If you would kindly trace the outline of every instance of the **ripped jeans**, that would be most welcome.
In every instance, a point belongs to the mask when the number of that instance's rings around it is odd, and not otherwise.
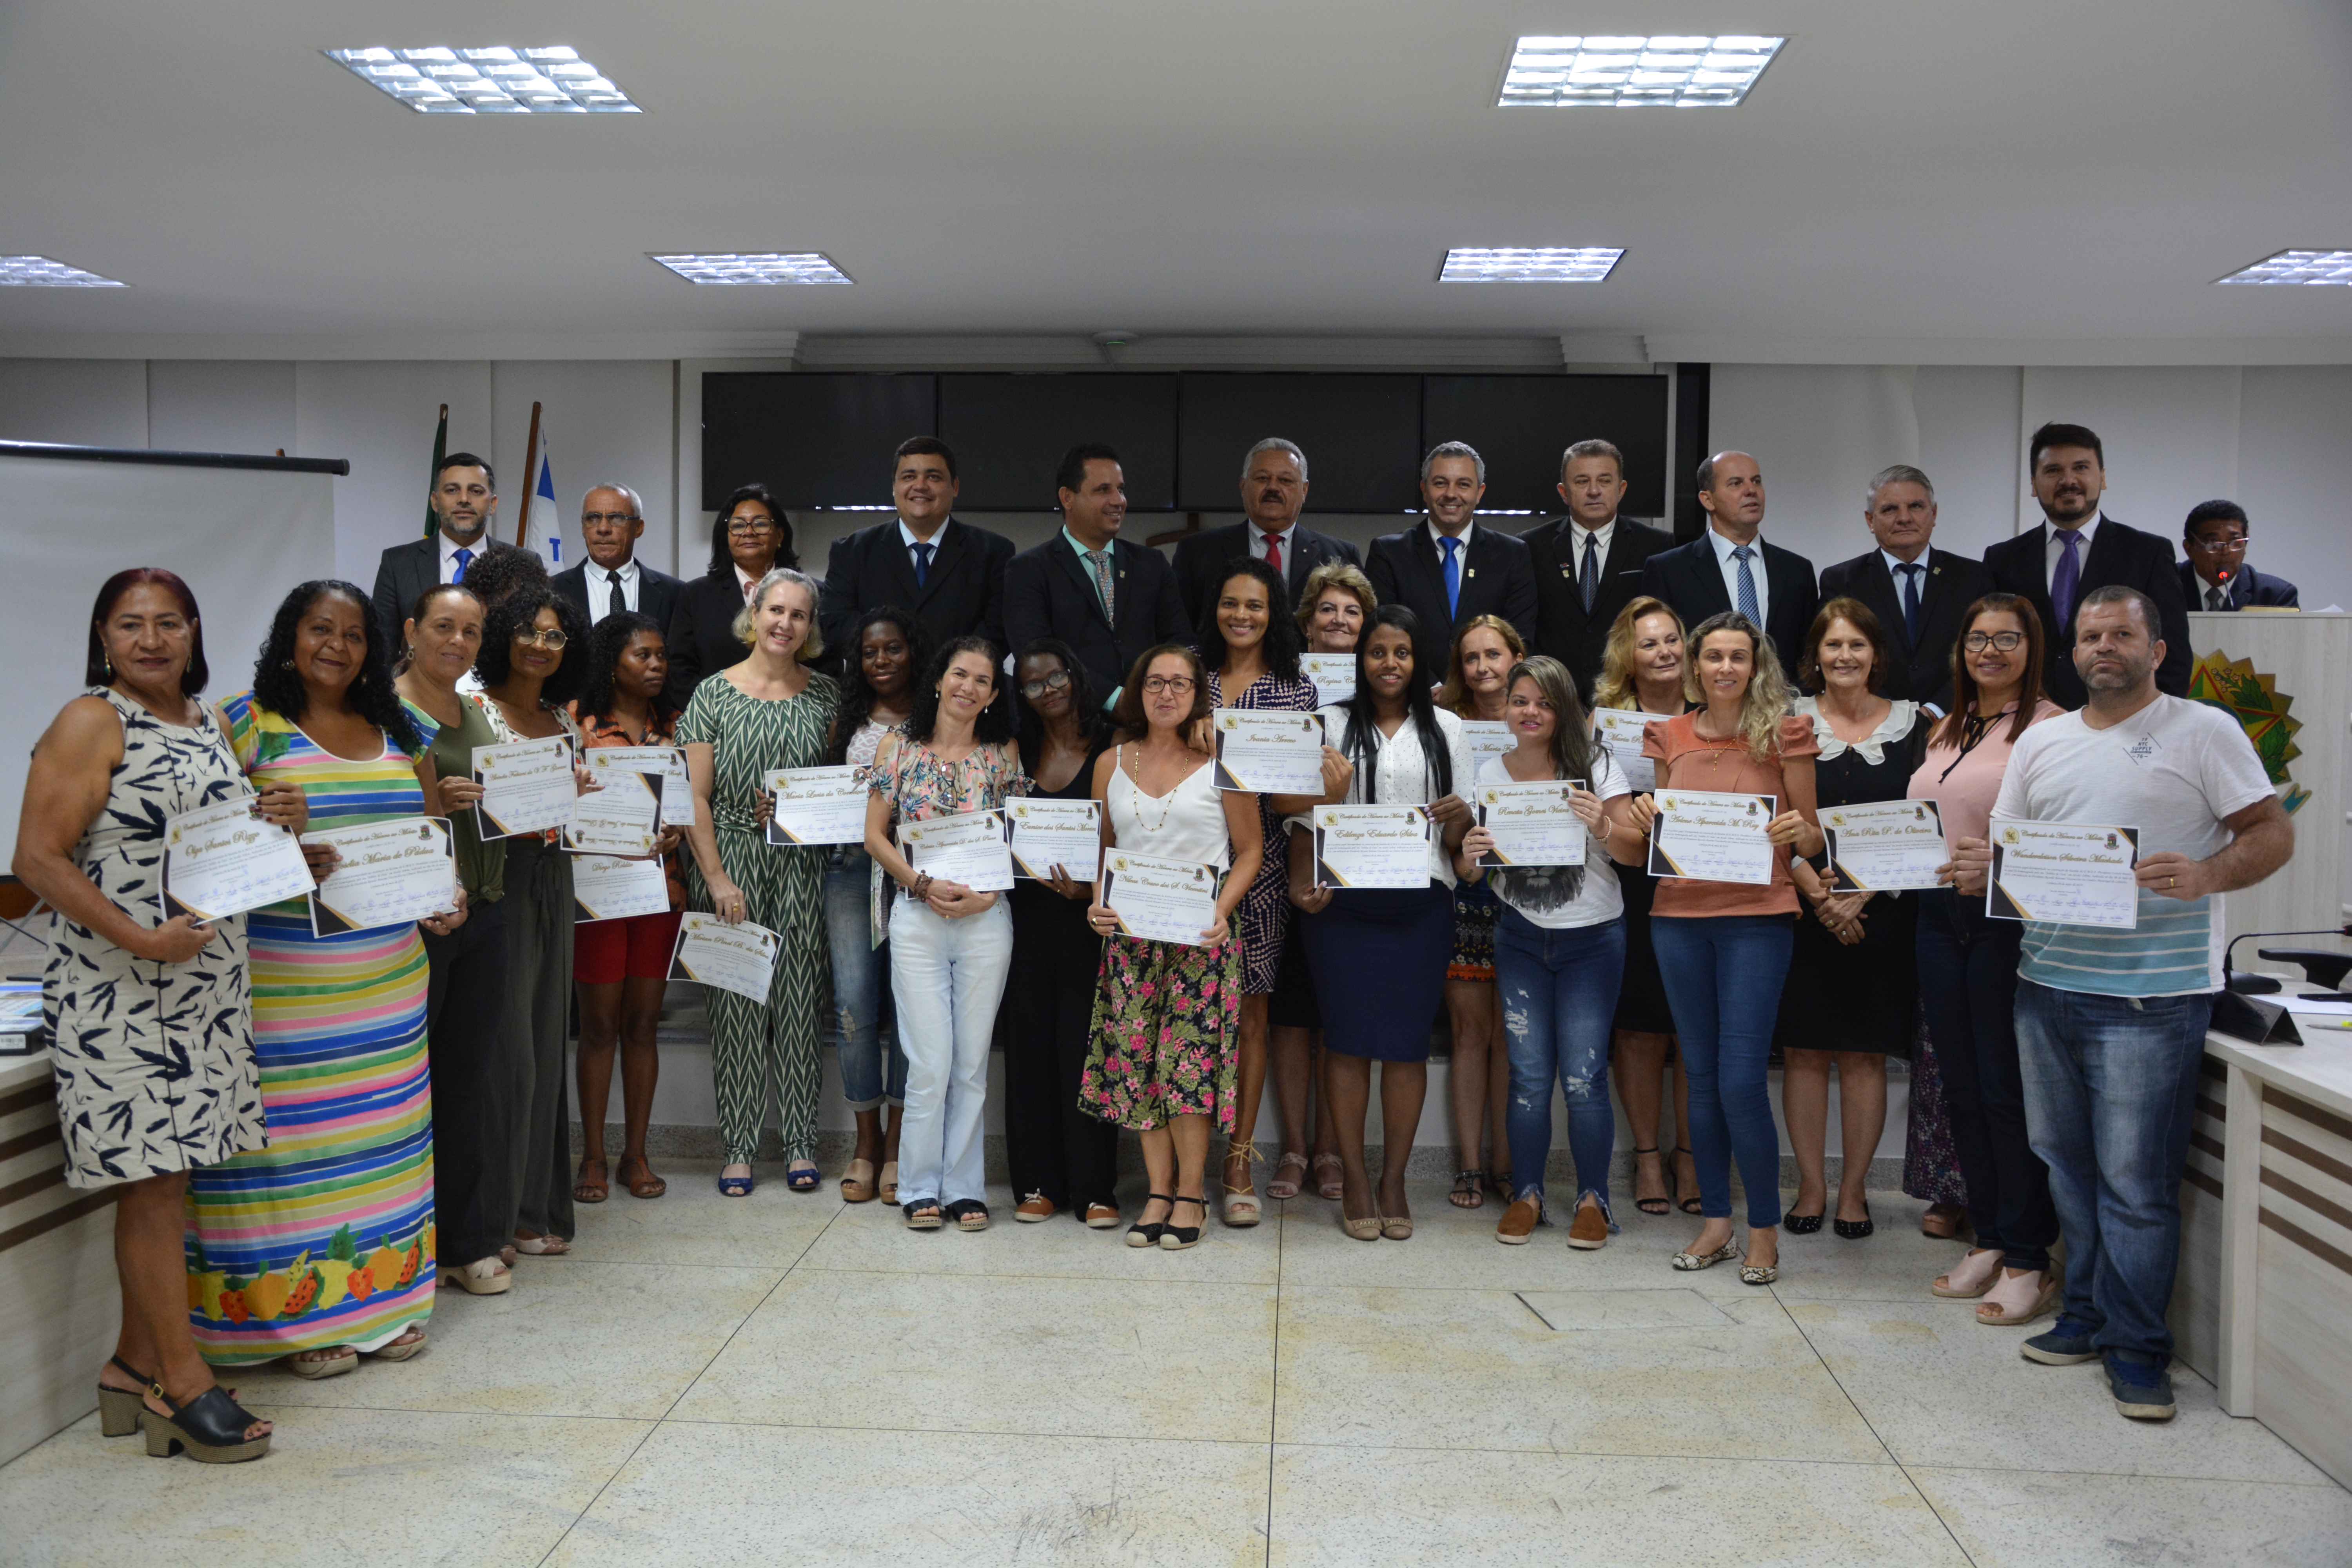
[[[837,846],[828,862],[824,903],[831,957],[837,1057],[845,1095],[853,1112],[875,1110],[885,1104],[904,1105],[908,1068],[894,1015],[888,942],[871,943],[869,898],[871,859],[861,847]]]
[[[1597,1193],[1606,1214],[1615,1121],[1606,1079],[1613,1017],[1624,965],[1625,938],[1622,918],[1586,927],[1554,930],[1536,925],[1506,902],[1498,912],[1495,941],[1496,965],[1508,1049],[1511,1085],[1507,1130],[1518,1196],[1540,1195],[1552,1138],[1551,1088],[1556,1077],[1566,1097],[1568,1129],[1579,1194]]]

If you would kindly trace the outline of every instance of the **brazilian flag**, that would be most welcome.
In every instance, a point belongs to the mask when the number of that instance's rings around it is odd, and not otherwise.
[[[433,449],[432,467],[428,474],[428,498],[435,484],[446,452],[449,405],[442,405]],[[438,519],[428,499],[424,522],[423,538],[431,539],[438,529]]]

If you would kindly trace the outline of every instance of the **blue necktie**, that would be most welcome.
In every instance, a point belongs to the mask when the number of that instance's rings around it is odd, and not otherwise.
[[[1732,555],[1738,565],[1738,612],[1760,628],[1762,617],[1759,611],[1755,580],[1749,563],[1755,552],[1752,547],[1742,544],[1735,547]]]
[[[1919,577],[1924,569],[1916,563],[1907,563],[1898,568],[1904,574],[1903,605],[1907,641],[1916,647],[1918,641],[1921,606]]]
[[[460,548],[452,554],[456,569],[451,581],[455,584],[462,584],[467,568],[473,557],[473,553],[469,549]]]
[[[919,589],[926,584],[929,563],[936,546],[927,542],[917,542],[911,547],[915,556],[914,569]]]
[[[1579,580],[1582,607],[1587,614],[1591,613],[1596,600],[1599,580],[1597,555],[1597,535],[1588,531]]]
[[[1449,617],[1457,613],[1460,586],[1459,539],[1441,535],[1439,542],[1444,552],[1443,570],[1449,607]]]
[[[2081,537],[2078,530],[2063,530],[2058,532],[2064,552],[2054,571],[2051,586],[2051,595],[2056,626],[2063,636],[2066,631],[2079,590]]]

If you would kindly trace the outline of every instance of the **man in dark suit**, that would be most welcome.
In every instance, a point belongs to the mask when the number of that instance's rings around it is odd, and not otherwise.
[[[1414,649],[1417,672],[1433,689],[1444,682],[1457,629],[1480,615],[1500,615],[1531,646],[1537,627],[1537,591],[1528,547],[1520,539],[1475,522],[1475,513],[1485,489],[1484,459],[1465,443],[1445,442],[1432,449],[1423,464],[1421,488],[1427,516],[1425,523],[1374,540],[1368,556],[1367,575],[1381,605],[1402,604],[1413,611],[1420,624]]]
[[[1102,444],[1088,444],[1071,448],[1057,470],[1057,498],[1066,524],[1053,541],[1013,556],[1005,570],[1003,598],[1006,634],[1014,650],[1039,637],[1055,637],[1071,645],[1110,709],[1135,659],[1156,644],[1192,640],[1173,571],[1167,559],[1152,548],[1117,538],[1127,509],[1123,474],[1116,451]]]
[[[1727,449],[1701,462],[1696,475],[1697,500],[1708,517],[1708,529],[1697,539],[1650,557],[1643,570],[1641,591],[1663,600],[1675,610],[1690,630],[1708,616],[1737,609],[1761,626],[1773,644],[1784,671],[1792,675],[1820,600],[1811,560],[1759,538],[1766,503],[1759,465],[1750,454]]]
[[[2046,521],[1983,552],[1999,589],[2028,598],[2042,619],[2045,633],[2044,690],[2053,700],[2068,709],[2081,709],[2088,696],[2073,658],[2075,610],[2093,589],[2117,584],[2146,593],[2158,607],[2166,653],[2155,677],[2159,691],[2185,697],[2192,662],[2186,614],[2188,603],[2168,541],[2104,518],[2099,504],[2105,487],[2103,446],[2095,433],[2079,425],[2049,423],[2035,431],[2029,443],[2031,483]]]
[[[911,612],[930,647],[956,637],[978,634],[1006,652],[1003,602],[1004,570],[1014,552],[1011,540],[952,518],[951,508],[961,488],[954,454],[944,442],[924,436],[903,441],[895,453],[892,494],[898,515],[893,521],[855,531],[833,544],[819,609],[825,644],[845,660],[856,657],[850,645],[858,617],[876,605],[898,605]]]
[[[1992,574],[1981,563],[1931,547],[1938,510],[1929,477],[1911,465],[1894,465],[1875,475],[1866,491],[1864,521],[1878,548],[1822,570],[1819,586],[1822,601],[1844,595],[1859,600],[1874,614],[1892,644],[1891,670],[1878,687],[1882,695],[1933,705],[1939,713],[1949,708],[1953,693],[1952,655],[1968,605],[1993,588]]]
[[[1622,451],[1609,441],[1590,438],[1570,446],[1563,456],[1559,491],[1569,510],[1566,516],[1538,524],[1520,536],[1528,547],[1538,597],[1537,626],[1532,649],[1559,660],[1575,676],[1580,698],[1588,701],[1601,667],[1608,633],[1617,616],[1639,591],[1643,569],[1649,558],[1674,546],[1671,534],[1618,516],[1618,509],[1626,489]]]
[[[438,524],[435,535],[392,547],[383,552],[372,595],[373,612],[390,647],[400,647],[403,628],[417,598],[431,585],[462,581],[467,566],[486,549],[487,531],[494,520],[499,500],[490,464],[474,454],[463,451],[446,455],[435,474],[428,500]]]
[[[2190,510],[2184,523],[2183,541],[2187,560],[2177,568],[2185,599],[2190,610],[2239,611],[2250,607],[2299,608],[2299,594],[2294,584],[2280,577],[2261,574],[2244,563],[2250,526],[2243,509],[2231,500],[2219,500],[2200,503]]]
[[[1294,608],[1307,576],[1326,561],[1339,559],[1360,566],[1361,558],[1355,544],[1306,529],[1297,523],[1308,492],[1307,457],[1296,444],[1280,437],[1267,437],[1252,447],[1245,458],[1239,488],[1246,521],[1187,536],[1178,545],[1173,563],[1185,612],[1196,627],[1221,584],[1221,574],[1228,563],[1246,555],[1269,563],[1284,577]]]
[[[637,562],[633,551],[645,528],[640,497],[630,486],[604,483],[589,489],[583,497],[580,521],[587,559],[577,566],[553,575],[551,584],[554,591],[584,608],[593,626],[619,609],[647,615],[666,629],[682,586],[679,580]]]

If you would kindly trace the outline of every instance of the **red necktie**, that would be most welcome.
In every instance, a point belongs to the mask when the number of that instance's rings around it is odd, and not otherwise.
[[[1265,542],[1265,563],[1278,576],[1284,572],[1281,552],[1281,540],[1278,534],[1267,533],[1263,536]]]

